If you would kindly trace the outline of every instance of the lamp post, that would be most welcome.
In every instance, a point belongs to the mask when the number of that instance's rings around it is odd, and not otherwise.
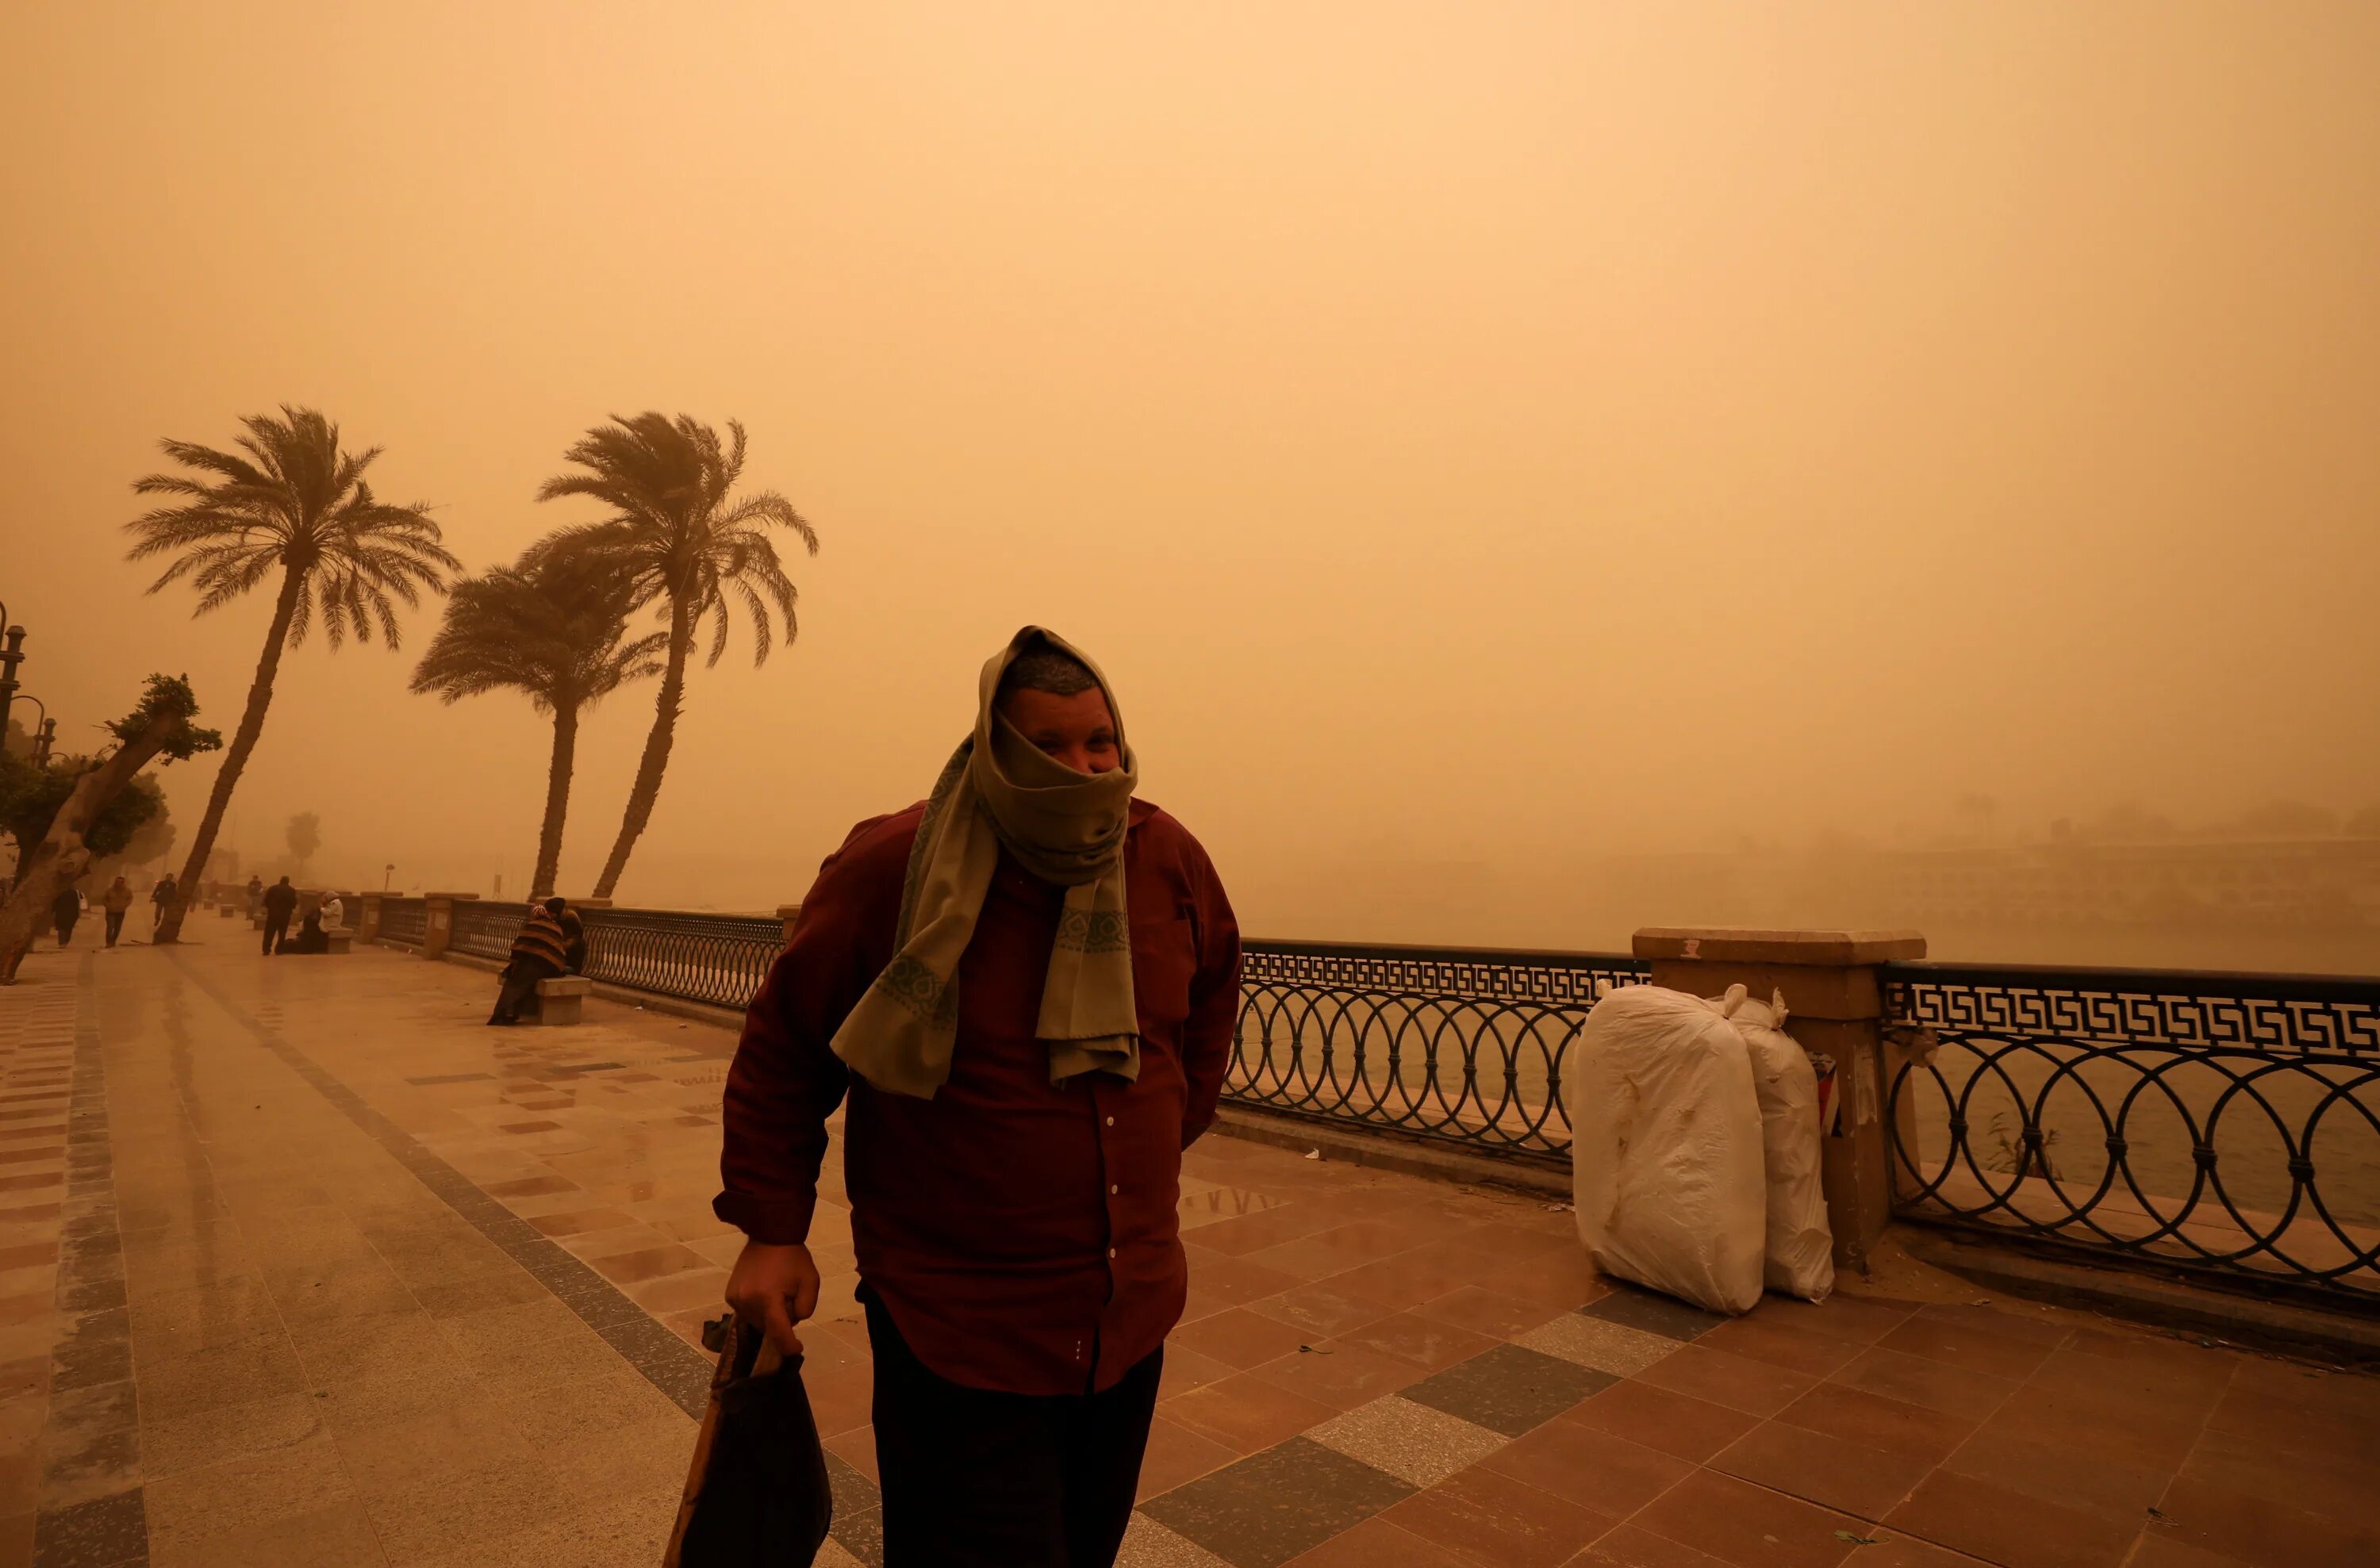
[[[388,890],[390,878],[393,874],[394,863],[390,862],[384,866],[383,891],[384,895]]]
[[[45,704],[36,696],[27,694],[20,698],[40,710],[42,718],[30,736],[31,746],[30,759],[36,769],[46,767],[55,733],[55,723],[47,714]],[[0,721],[0,734],[5,734],[5,721]]]
[[[5,734],[9,710],[19,686],[16,672],[23,658],[22,645],[26,634],[23,627],[8,625],[6,603],[0,603],[0,627],[6,627],[5,635],[0,635],[0,734]]]

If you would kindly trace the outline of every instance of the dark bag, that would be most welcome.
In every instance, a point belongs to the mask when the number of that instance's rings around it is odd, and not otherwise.
[[[784,1361],[759,1331],[730,1316],[705,1324],[704,1345],[720,1353],[707,1408],[663,1568],[799,1568],[812,1563],[828,1535],[833,1503],[824,1453],[800,1373],[800,1358]]]

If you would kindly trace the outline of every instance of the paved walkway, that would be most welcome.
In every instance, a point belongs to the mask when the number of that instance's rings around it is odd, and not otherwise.
[[[577,1030],[486,1031],[489,975],[376,949],[339,959],[264,960],[230,936],[180,948],[37,953],[0,1018],[0,1564],[498,1568],[656,1563],[679,1487],[708,1367],[691,1343],[738,1241],[710,1217],[726,1031],[607,1005]],[[1182,1207],[1193,1260],[1190,1317],[1173,1338],[1128,1564],[1378,1568],[2005,1565],[2199,1567],[2380,1562],[2380,1383],[2009,1302],[1900,1260],[1822,1307],[1779,1301],[1727,1322],[1593,1278],[1561,1212],[1213,1138],[1191,1152]],[[830,1285],[806,1371],[841,1492],[833,1568],[878,1560],[865,1347],[841,1209],[823,1209],[815,1245]]]

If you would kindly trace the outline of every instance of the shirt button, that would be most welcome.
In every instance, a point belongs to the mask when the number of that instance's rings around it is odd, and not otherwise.
[[[1120,1185],[1111,1185],[1111,1195],[1120,1194]]]
[[[1115,1124],[1115,1119],[1111,1115],[1106,1118],[1106,1125],[1112,1128]]]
[[[1111,1248],[1108,1254],[1111,1260],[1118,1256],[1118,1252],[1116,1248]]]

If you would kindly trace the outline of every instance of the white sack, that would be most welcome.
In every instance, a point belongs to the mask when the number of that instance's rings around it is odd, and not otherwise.
[[[1573,1136],[1574,1201],[1581,1236],[1599,1269],[1716,1310],[1740,1314],[1756,1305],[1762,1293],[1766,1206],[1759,1111],[1747,1053],[1740,1034],[1711,1003],[1677,991],[1631,984],[1607,995],[1590,1012],[1564,1074]]]
[[[1831,1233],[1824,1199],[1816,1074],[1804,1050],[1781,1030],[1787,1011],[1780,993],[1767,1006],[1749,1000],[1745,986],[1737,984],[1718,1004],[1747,1047],[1760,1111],[1766,1175],[1766,1283],[1769,1288],[1819,1302],[1830,1293],[1834,1282]]]

